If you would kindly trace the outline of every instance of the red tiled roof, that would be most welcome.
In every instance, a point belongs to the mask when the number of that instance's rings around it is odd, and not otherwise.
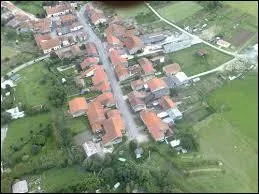
[[[103,13],[99,11],[95,11],[95,10],[91,13],[90,18],[93,24],[95,24],[98,20],[102,19],[106,19]]]
[[[175,74],[181,71],[181,68],[179,64],[178,63],[174,63],[163,67],[163,71],[167,74]]]
[[[145,104],[141,97],[144,97],[141,95],[142,94],[136,91],[133,91],[129,93],[128,96],[129,104],[130,102],[131,106],[141,105],[145,105]]]
[[[92,81],[94,86],[98,85],[105,80],[107,80],[107,75],[105,71],[104,72],[103,68],[99,68],[97,69],[96,69],[93,78],[92,76]]]
[[[142,87],[144,85],[144,81],[140,79],[136,80],[135,80],[131,82],[131,86],[133,90],[134,90],[139,87]]]
[[[98,69],[102,67],[99,65],[94,65],[92,66],[88,69],[85,71],[81,72],[80,76],[83,77],[84,77],[91,72],[93,72],[94,73],[96,69]]]
[[[157,77],[153,78],[152,79],[147,81],[147,84],[151,91],[151,92],[154,91],[155,91],[162,88],[166,88],[168,87],[164,80],[160,78],[155,78]]]
[[[107,29],[105,29],[105,34],[108,35],[110,33],[115,36],[118,37],[124,36],[126,32],[126,28],[124,26],[113,23],[112,24],[111,23]]]
[[[41,19],[37,20],[39,21],[34,21],[33,24],[35,29],[39,30],[41,32],[45,32],[50,31],[51,21],[49,18],[45,18]]]
[[[76,20],[76,17],[72,14],[69,14],[65,15],[61,15],[60,18],[61,22],[64,23],[68,22],[72,22]]]
[[[111,90],[111,87],[109,81],[105,80],[102,82],[100,83],[102,84],[95,86],[96,89],[103,92],[103,93]]]
[[[109,53],[109,55],[111,62],[115,68],[118,64],[127,64],[128,62],[126,58],[121,57],[118,51],[113,49],[114,50],[110,50]]]
[[[108,118],[113,117],[119,115],[120,115],[120,111],[117,109],[112,109],[114,110],[110,110],[107,112],[107,116]]]
[[[84,97],[78,97],[76,98],[75,98],[71,100],[68,102],[69,106],[69,110],[71,114],[73,114],[79,111],[87,111],[88,107],[86,100]]]
[[[132,35],[130,36],[128,36],[124,42],[126,47],[129,49],[132,49],[137,47],[138,48],[144,48],[144,45],[140,38],[136,36]]]
[[[87,113],[88,119],[92,128],[93,132],[95,133],[97,129],[100,129],[102,121],[104,121],[106,119],[104,114],[104,110],[101,104],[97,101],[94,101],[88,104],[88,109]]]
[[[88,57],[81,63],[80,64],[80,65],[83,70],[87,67],[89,67],[89,66],[98,64],[99,60],[98,58],[94,57]]]
[[[98,96],[95,100],[99,101],[101,104],[107,106],[109,104],[115,104],[115,100],[112,93],[111,92],[108,92],[104,93]]]
[[[37,34],[33,37],[35,37],[35,40],[38,46],[40,46],[40,43],[43,41],[50,40],[51,38],[50,34],[46,34],[42,35],[41,34]]]
[[[90,55],[98,55],[98,51],[97,51],[95,43],[91,42],[87,42],[85,45],[87,54]]]
[[[103,127],[105,131],[105,134],[102,139],[102,142],[104,145],[112,141],[117,138],[121,138],[122,136],[122,132],[125,128],[124,122],[121,117],[120,115],[119,115],[108,118],[107,120],[103,121]]]
[[[62,12],[66,10],[71,10],[72,8],[70,4],[69,3],[65,3],[63,4],[62,4],[51,7],[50,6],[46,7],[46,11],[47,15],[51,15],[57,13]]]
[[[129,76],[129,72],[127,68],[124,66],[120,64],[115,67],[115,72],[117,76],[120,80],[123,79],[125,79],[123,78]]]
[[[155,73],[156,71],[153,67],[153,65],[151,61],[149,59],[145,58],[142,58],[138,60],[138,62],[142,68],[145,73]]]
[[[168,124],[164,123],[155,113],[149,110],[143,110],[140,112],[140,116],[142,120],[148,129],[151,134],[152,137],[157,141],[163,139],[165,133],[169,128]]]
[[[122,46],[122,42],[115,36],[111,34],[113,33],[108,33],[107,36],[107,40],[108,44],[115,45],[117,45]]]
[[[61,45],[59,38],[51,38],[51,39],[44,41],[40,42],[40,45],[43,50],[47,50],[55,47]]]
[[[164,110],[167,110],[171,108],[175,107],[175,103],[171,100],[169,96],[162,96],[160,100],[160,104]]]

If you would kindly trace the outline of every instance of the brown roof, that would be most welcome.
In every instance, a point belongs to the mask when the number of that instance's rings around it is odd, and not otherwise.
[[[165,135],[164,135],[167,130],[169,130],[169,128],[168,124],[164,123],[155,113],[149,110],[143,110],[140,112],[140,116],[142,120],[148,129],[151,134],[151,135],[154,139],[156,141],[163,139]]]
[[[132,49],[137,47],[138,48],[144,48],[144,45],[142,41],[139,37],[132,35],[130,36],[128,36],[124,42],[126,47],[129,49]]]
[[[167,110],[171,108],[175,107],[175,103],[171,100],[169,96],[162,96],[159,103],[160,103],[160,104],[164,110]]]
[[[131,86],[133,90],[134,90],[139,87],[142,87],[144,85],[144,81],[140,79],[136,80],[135,80],[131,82]]]
[[[81,72],[80,76],[83,77],[84,77],[91,72],[93,72],[94,73],[96,69],[98,69],[102,67],[99,65],[94,65],[92,66],[86,70],[82,72]]]
[[[100,129],[101,123],[106,119],[104,114],[104,110],[101,104],[97,101],[94,101],[90,103],[89,102],[88,107],[87,115],[91,126],[94,133],[96,132],[96,129]]]
[[[71,22],[75,21],[77,18],[72,14],[68,14],[66,15],[62,15],[61,14],[60,19],[62,23]]]
[[[70,4],[69,3],[65,3],[63,4],[57,5],[52,7],[50,6],[46,7],[46,11],[47,15],[51,15],[57,13],[62,12],[66,10],[71,10],[72,8]]]
[[[69,110],[71,114],[73,114],[79,111],[87,111],[88,107],[86,100],[84,97],[78,97],[76,98],[75,98],[71,100],[68,102],[69,106]]]
[[[115,36],[119,38],[120,37],[124,36],[126,32],[126,28],[124,26],[113,23],[112,24],[111,23],[107,29],[105,29],[105,34],[108,35],[110,33]]]
[[[113,65],[115,67],[120,64],[127,64],[128,62],[126,58],[121,57],[121,56],[117,50],[112,49],[112,50],[109,51],[109,55],[111,62]]]
[[[48,18],[45,18],[41,19],[37,20],[39,21],[35,21],[33,22],[34,26],[35,29],[40,31],[41,32],[45,32],[50,31],[51,24],[51,20]]]
[[[87,3],[86,8],[86,10],[85,10],[87,14],[91,14],[94,9],[93,4],[92,6],[92,2],[88,2],[90,3]]]
[[[117,45],[122,46],[122,42],[115,36],[111,34],[113,33],[108,33],[107,36],[107,40],[108,44],[115,45]]]
[[[113,110],[109,110],[107,113],[107,117],[109,118],[115,116],[120,115],[120,111],[117,109],[111,109]]]
[[[87,67],[89,67],[89,66],[98,64],[99,61],[98,58],[92,57],[88,57],[81,63],[80,64],[81,68],[84,69]]]
[[[142,58],[138,60],[138,62],[142,68],[145,73],[155,73],[156,71],[153,67],[153,65],[151,61],[149,59],[145,58]]]
[[[99,11],[94,10],[92,14],[91,12],[90,18],[92,23],[96,23],[99,19],[106,19],[103,13]]]
[[[163,88],[167,88],[168,87],[164,80],[161,78],[155,78],[157,77],[153,78],[152,79],[147,81],[147,84],[151,91],[152,92]]]
[[[124,76],[128,76],[129,74],[129,73],[128,69],[124,66],[120,64],[115,67],[115,72],[119,79],[123,79]]]
[[[40,42],[40,45],[43,50],[45,50],[53,48],[57,46],[61,45],[59,38],[53,38],[48,40]]]
[[[80,47],[78,45],[74,45],[70,47],[71,51],[72,51],[73,55],[77,55],[81,53]]]
[[[109,104],[115,104],[115,100],[112,93],[111,92],[108,92],[104,93],[98,96],[95,100],[99,101],[101,104],[107,106]]]
[[[103,92],[103,93],[111,90],[111,87],[109,82],[106,78],[103,82],[100,82],[100,84],[94,87],[96,88],[96,89]]]
[[[105,134],[102,139],[102,142],[104,145],[112,141],[117,138],[121,138],[122,136],[122,131],[124,131],[125,127],[124,121],[123,120],[120,115],[117,115],[112,117],[107,119],[108,120],[103,121],[103,127],[105,131]]]
[[[39,34],[35,34],[34,37],[36,42],[39,47],[41,45],[39,44],[43,41],[50,40],[51,38],[50,34],[45,34],[43,35]]]
[[[144,101],[142,100],[143,98],[142,99],[143,95],[142,94],[137,92],[138,91],[132,91],[134,92],[130,92],[128,95],[128,98],[129,102],[131,105],[132,106],[141,105],[145,105]]]
[[[105,71],[104,71],[102,67],[97,69],[96,69],[93,78],[92,76],[92,81],[94,86],[98,85],[105,80],[107,80],[107,75]]]
[[[167,74],[175,74],[181,71],[181,68],[179,64],[178,63],[174,63],[163,67],[163,71]]]
[[[87,42],[85,45],[87,54],[90,55],[98,55],[98,51],[97,51],[95,43],[91,42]]]

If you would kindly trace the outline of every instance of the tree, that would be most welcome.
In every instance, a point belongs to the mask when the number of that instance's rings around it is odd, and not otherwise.
[[[179,137],[181,141],[180,146],[184,149],[188,150],[189,151],[197,151],[199,147],[199,145],[197,141],[194,137],[194,135],[189,132],[184,132],[186,133],[181,133],[179,136]]]
[[[11,187],[13,180],[13,178],[10,173],[7,173],[5,172],[1,174],[1,193],[11,193]]]
[[[170,90],[170,95],[171,97],[175,97],[178,96],[177,89],[173,88],[171,89]]]
[[[115,173],[113,169],[111,168],[106,168],[102,171],[101,176],[105,182],[111,185],[114,184],[115,180],[114,182],[115,177]]]
[[[85,153],[82,147],[80,146],[75,147],[71,148],[71,151],[73,155],[75,162],[79,164],[83,162],[86,157],[85,158]]]
[[[11,120],[12,118],[10,113],[5,112],[1,112],[1,125],[8,124]]]
[[[55,51],[51,51],[50,54],[50,59],[56,59],[58,57]]]
[[[58,107],[62,106],[64,103],[66,99],[66,93],[63,87],[61,86],[59,86],[55,85],[57,86],[52,87],[49,94],[49,99],[53,106]]]
[[[32,147],[32,154],[34,154],[34,155],[38,153],[41,149],[41,146],[33,144]]]
[[[6,97],[1,104],[1,111],[4,111],[13,107],[13,105],[14,101],[12,97]]]
[[[36,145],[43,146],[44,146],[46,140],[44,136],[42,135],[34,135],[32,139],[32,143]]]
[[[222,2],[220,1],[207,1],[205,2],[204,2],[207,9],[212,10],[216,9],[220,7],[222,7]]]

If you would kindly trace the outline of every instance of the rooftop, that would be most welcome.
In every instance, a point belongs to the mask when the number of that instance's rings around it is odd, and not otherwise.
[[[88,105],[85,98],[83,97],[78,97],[76,98],[75,98],[71,100],[68,102],[69,106],[70,113],[73,114],[77,112],[78,111],[85,110],[85,112],[88,108]]]
[[[163,88],[167,88],[168,87],[164,80],[161,78],[155,78],[157,77],[153,78],[147,81],[147,84],[151,91],[152,92]]]

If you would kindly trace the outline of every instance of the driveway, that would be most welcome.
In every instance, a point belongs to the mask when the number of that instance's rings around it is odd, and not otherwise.
[[[87,33],[89,34],[89,41],[94,42],[96,45],[97,49],[99,53],[99,57],[107,74],[116,102],[117,106],[121,113],[124,119],[127,130],[127,135],[129,139],[130,140],[135,139],[139,140],[138,139],[142,136],[137,129],[137,126],[135,122],[123,97],[123,94],[118,82],[117,81],[115,74],[111,65],[109,61],[107,52],[104,48],[104,45],[89,25],[87,19],[84,15],[85,5],[84,6],[83,5],[78,13],[77,11],[77,15]]]

